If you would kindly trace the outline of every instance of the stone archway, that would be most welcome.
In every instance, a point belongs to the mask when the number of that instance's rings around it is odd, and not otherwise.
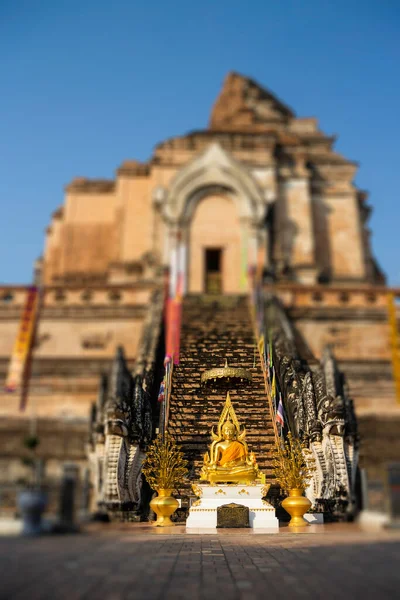
[[[245,292],[247,288],[247,275],[248,267],[256,263],[257,250],[261,245],[265,245],[265,231],[263,225],[265,217],[266,206],[263,195],[257,184],[248,171],[223,150],[218,144],[212,144],[206,151],[177,173],[169,190],[163,206],[163,216],[166,227],[167,241],[165,258],[171,266],[171,272],[175,278],[178,269],[185,270],[185,289],[194,292],[204,292],[204,254],[207,247],[219,248],[223,254],[224,267],[222,292],[231,293]],[[180,267],[173,267],[178,262]]]

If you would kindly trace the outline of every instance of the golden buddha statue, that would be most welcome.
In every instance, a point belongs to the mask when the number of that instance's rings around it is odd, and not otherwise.
[[[245,440],[246,433],[245,429],[241,430],[231,402],[229,393],[228,391],[226,401],[218,424],[217,435],[212,427],[211,433],[213,441],[210,446],[209,452],[204,455],[204,461],[200,476],[200,480],[205,480],[211,483],[235,482],[236,483],[249,483],[262,478],[258,468],[254,454],[248,450],[247,444]]]

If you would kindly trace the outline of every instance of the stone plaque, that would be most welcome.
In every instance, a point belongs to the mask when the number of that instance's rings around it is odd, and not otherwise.
[[[400,519],[400,463],[397,463],[389,465],[388,472],[389,493],[390,499],[391,515],[393,519]]]
[[[234,503],[229,503],[231,504],[223,505],[217,508],[217,528],[249,528],[249,508],[245,506]]]

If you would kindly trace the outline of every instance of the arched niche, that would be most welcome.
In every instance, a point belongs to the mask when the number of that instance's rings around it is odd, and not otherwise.
[[[205,292],[205,265],[207,248],[221,250],[223,289],[227,294],[247,291],[247,272],[249,264],[255,264],[258,246],[263,240],[266,206],[262,191],[247,169],[231,157],[217,144],[212,144],[206,151],[177,173],[164,199],[162,213],[166,227],[165,264],[176,261],[184,265],[186,288],[193,292]],[[176,250],[184,246],[185,255],[181,262],[177,256],[182,254]]]
[[[218,191],[214,188],[208,188],[196,202],[190,219],[183,231],[187,241],[188,291],[194,293],[210,292],[237,293],[245,286],[242,271],[241,250],[245,233],[235,204],[234,195],[222,190]]]

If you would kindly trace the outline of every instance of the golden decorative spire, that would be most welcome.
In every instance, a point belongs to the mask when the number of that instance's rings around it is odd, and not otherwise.
[[[230,394],[228,390],[226,397],[225,403],[220,416],[219,422],[217,428],[217,436],[215,436],[214,429],[213,427],[211,433],[213,439],[222,439],[222,429],[225,422],[229,421],[233,423],[236,429],[237,435],[241,436],[246,433],[244,428],[241,433],[239,423],[231,401]]]

